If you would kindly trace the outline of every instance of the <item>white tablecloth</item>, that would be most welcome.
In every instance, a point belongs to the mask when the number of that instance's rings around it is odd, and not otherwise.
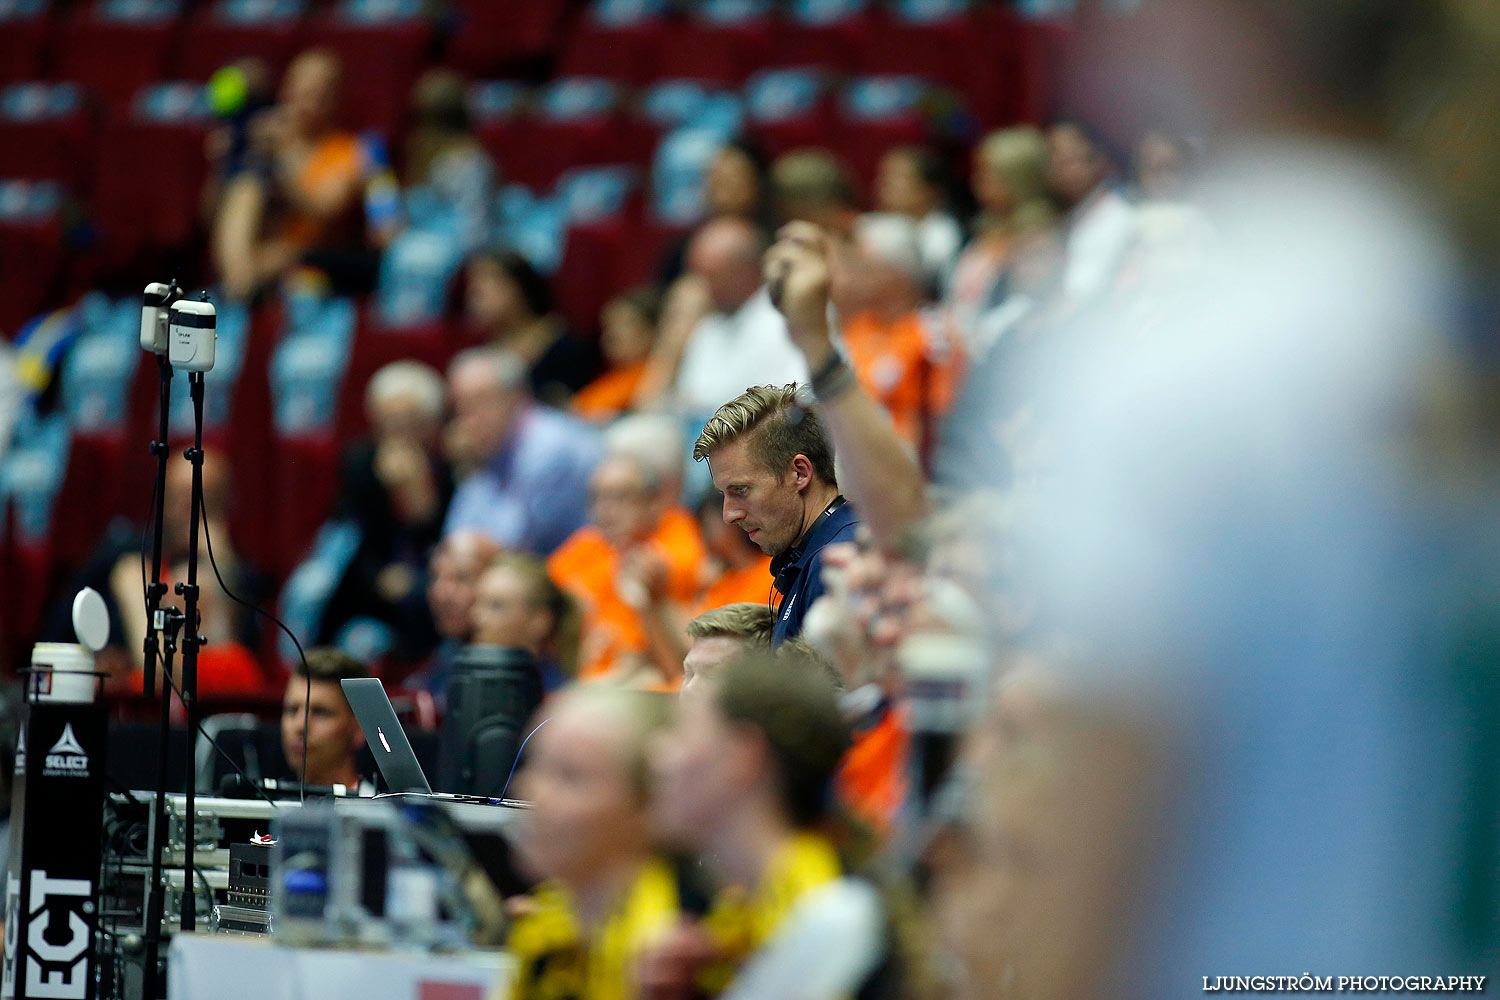
[[[265,939],[207,934],[178,934],[172,939],[168,969],[168,1000],[491,1000],[504,995],[512,967],[510,957],[500,952],[480,952],[444,955],[284,947]]]

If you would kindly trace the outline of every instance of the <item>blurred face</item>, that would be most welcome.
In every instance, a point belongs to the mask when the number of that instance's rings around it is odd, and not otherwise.
[[[728,215],[747,217],[753,215],[759,196],[759,179],[753,162],[741,151],[734,149],[724,149],[719,152],[710,165],[705,178],[705,198],[710,216]]]
[[[659,514],[656,502],[638,465],[632,460],[616,456],[603,460],[596,470],[590,484],[590,500],[592,521],[610,545],[616,548],[625,548],[641,542],[648,538],[655,527]]]
[[[876,201],[880,211],[900,213],[916,218],[922,218],[936,206],[936,194],[922,176],[915,159],[911,155],[898,150],[887,154],[880,162],[876,182]]]
[[[369,414],[373,436],[379,441],[396,440],[405,441],[429,447],[436,443],[441,427],[440,421],[433,419],[414,395],[403,394],[389,397],[372,402]]]
[[[1048,136],[1048,181],[1054,192],[1071,207],[1083,201],[1105,178],[1103,159],[1085,135],[1077,129],[1069,126],[1059,126],[1052,129]]]
[[[478,580],[484,568],[485,554],[461,539],[445,539],[435,552],[431,561],[428,600],[437,632],[446,638],[468,640],[473,633],[474,621],[472,616]]]
[[[1000,215],[1008,214],[1016,208],[1015,197],[1006,181],[1003,171],[997,165],[990,162],[979,149],[975,151],[971,179],[971,186],[976,201],[984,211]]]
[[[628,302],[618,300],[606,306],[601,316],[602,326],[600,344],[604,356],[613,367],[625,367],[644,360],[649,353],[654,339],[655,331],[648,318],[638,309]]]
[[[690,246],[688,257],[689,270],[704,280],[715,309],[721,312],[734,312],[759,289],[761,282],[761,267],[750,237],[738,229],[732,231],[726,228],[710,226],[705,228]]]
[[[714,677],[721,668],[746,650],[746,644],[741,640],[732,636],[719,635],[694,638],[683,662],[684,677],[680,693],[683,698],[707,697]]]
[[[537,654],[548,629],[549,622],[546,612],[533,601],[530,587],[522,575],[510,567],[498,566],[485,571],[477,582],[472,610],[473,638],[476,643],[525,649]]]
[[[296,130],[307,133],[317,132],[328,126],[333,119],[338,99],[339,67],[333,59],[317,54],[306,54],[294,61],[288,69],[283,83],[281,102]]]
[[[345,780],[354,769],[355,756],[364,743],[364,738],[339,685],[330,681],[315,680],[311,682],[311,699],[309,703],[306,678],[293,675],[289,680],[284,694],[281,724],[283,752],[294,774],[299,774],[302,767],[304,706],[308,706],[306,735],[307,777],[303,780],[312,784],[328,784]]]
[[[811,480],[810,464],[804,456],[798,456],[785,474],[778,477],[752,456],[749,439],[742,437],[716,450],[708,459],[714,486],[723,495],[723,521],[744,531],[749,539],[765,554],[774,557],[794,545],[802,531],[804,515],[802,493]]]
[[[1183,157],[1177,146],[1160,135],[1149,134],[1142,139],[1137,151],[1137,177],[1142,193],[1149,199],[1171,199],[1181,196],[1183,187]]]
[[[700,531],[707,549],[718,560],[731,567],[743,565],[759,560],[763,555],[755,544],[747,538],[745,533],[737,527],[725,523],[719,505],[706,505],[699,510],[698,519]]]
[[[501,266],[491,260],[479,259],[468,265],[467,274],[465,307],[468,320],[476,327],[490,333],[504,333],[533,318],[520,287]]]
[[[453,402],[454,425],[465,452],[472,460],[481,462],[498,452],[505,442],[522,403],[518,393],[508,391],[499,385],[491,372],[481,363],[461,367],[451,375],[449,384],[450,396]]]
[[[626,770],[627,724],[607,710],[575,700],[565,700],[547,723],[534,733],[526,759],[516,778],[519,796],[533,804],[524,817],[520,838],[521,854],[536,874],[574,885],[585,884],[610,862],[643,848],[646,842],[645,804]]]
[[[747,786],[747,763],[743,735],[728,723],[711,695],[680,698],[674,725],[653,742],[650,760],[652,783],[652,817],[656,834],[668,843],[692,850],[707,847]]]

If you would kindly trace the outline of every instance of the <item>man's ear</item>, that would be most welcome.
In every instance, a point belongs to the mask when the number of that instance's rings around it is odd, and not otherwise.
[[[797,489],[800,493],[810,486],[814,472],[812,462],[804,455],[799,453],[792,459],[792,471]]]

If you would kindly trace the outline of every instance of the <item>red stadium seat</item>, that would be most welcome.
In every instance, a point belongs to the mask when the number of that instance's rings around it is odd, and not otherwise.
[[[54,216],[33,221],[0,221],[0,334],[8,339],[27,321],[58,301],[57,286],[64,265],[63,230],[60,220]]]
[[[340,56],[343,64],[343,88],[340,121],[348,127],[359,130],[374,128],[390,136],[397,132],[407,105],[412,86],[426,65],[433,34],[432,26],[420,18],[377,24],[348,22],[331,13],[316,21],[307,35],[308,43],[330,48]]]
[[[449,61],[456,67],[476,76],[486,76],[543,59],[553,54],[559,42],[569,6],[567,0],[530,0],[524,3],[497,3],[492,0],[457,0],[453,5],[454,24],[447,51]]]
[[[666,78],[694,79],[723,86],[738,87],[755,71],[764,65],[776,47],[776,35],[770,20],[737,25],[715,25],[689,19],[673,26],[665,34],[654,65],[654,75]]]
[[[53,113],[38,106],[32,114],[23,107],[34,100],[39,104],[49,103],[48,94],[58,88],[77,94],[69,86],[34,83],[8,89],[0,102],[17,107],[0,107],[0,176],[36,180],[55,180],[74,192],[84,189],[91,178],[94,125],[82,100],[64,113]]]
[[[142,250],[176,251],[189,242],[198,227],[199,196],[208,170],[203,147],[207,123],[164,124],[130,121],[108,126],[100,139],[98,162],[92,202],[99,229],[101,257],[110,264],[128,263]]]
[[[45,13],[39,15],[0,20],[0,84],[34,79],[41,75],[43,58],[54,23],[53,18]]]
[[[558,75],[600,77],[634,85],[643,85],[657,78],[675,74],[661,71],[660,62],[663,47],[670,33],[668,23],[660,18],[624,26],[605,26],[585,21],[578,26],[564,44],[558,67]]]
[[[124,117],[135,94],[144,86],[167,76],[169,56],[178,36],[179,23],[175,20],[118,20],[102,17],[93,4],[74,9],[57,34],[54,53],[54,74],[57,78],[85,84],[115,117]]]
[[[271,534],[263,562],[276,577],[282,578],[301,562],[318,530],[332,508],[337,494],[339,471],[339,445],[336,436],[331,432],[281,437],[276,440],[271,465]]]
[[[305,44],[303,23],[297,18],[280,19],[257,23],[233,22],[224,19],[216,8],[203,8],[189,16],[182,30],[182,43],[175,47],[175,75],[181,79],[205,81],[219,68],[240,58],[253,57],[263,60],[272,74],[272,81],[277,80],[292,56]]]
[[[443,371],[456,348],[454,335],[448,323],[441,320],[397,328],[382,325],[372,302],[362,305],[348,370],[341,385],[338,419],[338,437],[341,442],[368,432],[363,393],[369,380],[382,366],[397,360],[408,359],[420,361]]]

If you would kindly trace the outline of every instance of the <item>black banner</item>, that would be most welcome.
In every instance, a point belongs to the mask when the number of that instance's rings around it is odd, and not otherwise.
[[[106,743],[106,713],[101,704],[30,703],[17,752],[6,887],[4,965],[0,977],[0,997],[28,1000],[95,1000],[95,949]]]

